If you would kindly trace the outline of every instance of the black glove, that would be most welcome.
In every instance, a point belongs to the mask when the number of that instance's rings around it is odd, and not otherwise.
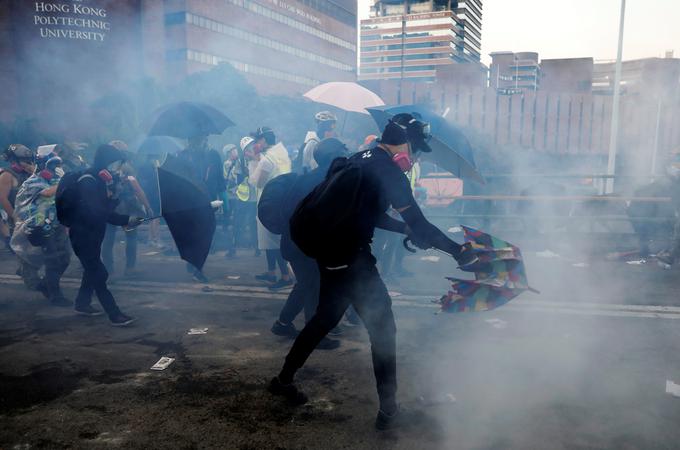
[[[456,255],[454,257],[458,263],[460,268],[472,265],[479,261],[479,260],[472,247],[471,243],[467,242],[461,246],[460,252]]]

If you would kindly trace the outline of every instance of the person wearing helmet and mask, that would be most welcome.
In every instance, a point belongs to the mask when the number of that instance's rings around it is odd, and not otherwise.
[[[11,166],[0,170],[0,205],[6,214],[11,236],[14,226],[15,219],[14,214],[14,205],[17,193],[20,187],[33,173],[35,169],[35,152],[23,145],[19,144],[11,144],[5,151],[2,156]]]
[[[239,235],[241,231],[243,209],[240,204],[243,203],[237,192],[241,186],[241,197],[249,198],[249,186],[245,186],[248,194],[244,195],[242,184],[247,179],[248,173],[247,165],[243,149],[232,144],[229,144],[224,146],[225,157],[225,161],[223,165],[224,176],[227,184],[227,193],[229,217],[227,237],[227,251],[225,255],[228,258],[233,258],[236,254],[236,248],[239,243]]]
[[[79,291],[75,303],[75,313],[87,316],[95,316],[103,314],[91,306],[92,294],[96,293],[99,301],[113,326],[127,326],[136,320],[121,312],[107,286],[108,273],[101,259],[101,249],[105,234],[107,223],[132,228],[141,224],[144,220],[134,216],[122,215],[115,212],[118,201],[114,196],[123,173],[124,153],[112,146],[105,143],[96,149],[93,167],[84,172],[77,181],[78,202],[69,232],[72,248],[82,265],[84,270]]]
[[[17,194],[15,214],[17,219],[17,225],[11,241],[12,248],[22,264],[21,277],[28,288],[38,288],[53,306],[71,306],[72,302],[65,298],[60,288],[60,279],[70,263],[70,253],[68,235],[65,227],[61,226],[56,218],[55,195],[59,181],[64,174],[61,160],[53,151],[55,145],[38,147],[37,166],[36,172],[23,183]],[[43,265],[45,269],[45,277],[41,279],[38,272]]]
[[[274,132],[268,127],[262,127],[252,134],[255,141],[253,145],[255,152],[261,155],[255,170],[251,173],[251,181],[256,186],[258,202],[267,182],[280,175],[291,172],[291,163],[287,150],[281,142],[277,143]],[[256,276],[258,280],[271,283],[271,288],[280,289],[293,285],[287,264],[281,255],[280,248],[280,236],[274,234],[267,230],[258,219],[257,223],[258,245],[260,250],[264,250],[267,258],[267,272]],[[275,273],[277,263],[282,277],[277,281]]]
[[[315,114],[316,131],[307,131],[302,148],[298,153],[296,160],[296,171],[301,173],[315,169],[318,165],[314,158],[314,151],[319,142],[328,138],[336,137],[336,131],[337,117],[332,113],[328,111],[322,111]]]
[[[360,184],[351,188],[357,189],[352,211],[340,210],[347,220],[339,223],[350,233],[340,236],[337,230],[318,230],[316,237],[304,243],[321,242],[316,258],[320,273],[320,287],[319,304],[314,316],[297,337],[278,376],[274,377],[269,386],[270,393],[285,397],[290,403],[304,404],[308,399],[294,384],[295,373],[302,367],[319,342],[337,325],[350,305],[354,306],[369,333],[375,378],[380,407],[374,424],[378,430],[393,428],[409,423],[408,414],[404,414],[396,400],[397,385],[396,374],[396,328],[389,294],[377,270],[375,257],[371,254],[370,245],[376,227],[408,235],[419,248],[435,247],[452,255],[462,268],[476,262],[476,257],[469,244],[461,245],[453,241],[426,219],[415,201],[409,181],[405,174],[411,168],[414,154],[419,151],[431,151],[427,142],[429,138],[429,125],[418,120],[410,114],[396,115],[386,126],[376,147],[356,154],[346,160],[338,160],[331,167],[325,188],[312,192],[321,195],[312,198],[312,204],[321,205],[324,198],[335,198],[341,191],[329,193],[336,174],[345,167],[350,173],[362,175],[350,179],[359,180]],[[385,213],[390,206],[400,214],[404,222],[392,218]],[[334,205],[324,204],[318,212],[326,214]],[[306,215],[291,218],[291,223],[305,227],[296,220]],[[313,225],[318,219],[313,218],[308,224]],[[349,186],[340,185],[337,189],[345,189]],[[326,243],[332,236],[335,241]],[[333,223],[331,218],[324,223]],[[313,210],[306,210],[313,216]]]

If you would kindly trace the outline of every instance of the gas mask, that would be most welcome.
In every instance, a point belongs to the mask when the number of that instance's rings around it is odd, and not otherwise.
[[[413,166],[413,161],[408,151],[404,152],[400,152],[393,155],[392,160],[399,168],[402,172],[406,172],[410,171]]]

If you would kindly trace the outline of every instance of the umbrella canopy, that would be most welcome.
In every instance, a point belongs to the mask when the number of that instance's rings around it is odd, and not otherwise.
[[[485,184],[484,179],[476,167],[472,148],[469,142],[460,129],[447,121],[444,117],[433,112],[428,107],[421,105],[401,105],[370,108],[367,109],[375,121],[380,130],[384,129],[390,118],[399,113],[409,113],[430,124],[432,136],[428,142],[432,150],[432,153],[422,153],[422,158],[436,164],[459,178],[471,179],[480,183]]]
[[[224,114],[212,106],[203,103],[186,101],[182,102],[173,103],[161,108],[154,115],[155,120],[148,133],[149,136],[168,136],[185,139],[196,136],[220,134],[227,128],[235,124]]]
[[[451,290],[439,300],[441,311],[455,313],[492,310],[506,303],[520,294],[528,290],[538,292],[528,286],[525,269],[520,249],[514,245],[483,232],[468,227],[462,226],[465,236],[465,240],[470,243],[479,261],[464,270],[475,272],[475,280],[466,280],[454,278],[448,278],[452,283]]]
[[[151,155],[157,155],[176,154],[184,149],[183,143],[177,138],[169,136],[149,136],[140,138],[133,143],[130,148],[134,152],[141,156]]]
[[[327,104],[348,112],[355,112],[363,114],[367,114],[366,108],[376,107],[386,105],[378,95],[358,84],[353,82],[328,82],[315,87],[302,95],[315,102]]]
[[[215,216],[210,203],[210,198],[204,188],[193,181],[186,165],[170,154],[163,165],[158,168],[158,177],[162,215],[165,219],[182,259],[192,264],[197,269],[201,270],[207,258],[216,226]]]

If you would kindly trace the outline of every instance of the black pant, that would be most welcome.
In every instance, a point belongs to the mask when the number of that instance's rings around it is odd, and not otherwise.
[[[92,298],[92,294],[96,293],[99,301],[109,318],[112,318],[121,313],[120,312],[113,296],[108,289],[106,284],[108,277],[108,273],[100,258],[101,247],[103,239],[96,239],[88,238],[88,230],[79,230],[71,227],[69,234],[74,252],[80,261],[84,270],[79,291],[75,301],[75,307],[80,308],[90,305]]]
[[[308,323],[313,316],[318,304],[320,285],[320,275],[318,266],[315,260],[304,256],[291,258],[290,262],[296,277],[296,282],[279,316],[279,322],[286,324],[291,323],[300,312],[304,309],[305,315],[305,319]]]
[[[40,268],[32,265],[26,261],[21,261],[21,275],[25,285],[31,289],[38,289],[43,282],[50,301],[63,297],[60,287],[60,281],[70,262],[70,250],[68,246],[68,235],[63,227],[57,226],[54,230],[53,234],[46,240],[45,244],[42,248],[42,259],[45,269],[45,277],[41,280],[39,273]]]
[[[109,272],[113,272],[114,268],[114,254],[113,250],[115,242],[118,227],[110,224],[107,224],[106,232],[101,251],[104,264]],[[137,255],[137,240],[138,234],[136,228],[131,230],[124,230],[124,234],[126,239],[126,247],[125,251],[126,255],[126,269],[131,269],[135,267]]]
[[[375,265],[376,260],[370,253],[366,252],[359,255],[356,261],[347,268],[333,271],[320,266],[320,289],[319,304],[315,314],[298,336],[286,358],[281,374],[282,381],[286,382],[292,379],[296,371],[303,366],[308,357],[323,338],[338,324],[349,305],[353,305],[366,326],[370,338],[374,372],[376,380],[381,409],[392,410],[394,406],[397,387],[396,376],[396,327],[391,307],[391,300],[387,290],[379,275]]]

